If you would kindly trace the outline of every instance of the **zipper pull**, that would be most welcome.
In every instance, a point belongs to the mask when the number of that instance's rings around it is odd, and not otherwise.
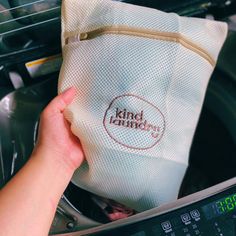
[[[88,33],[82,33],[79,35],[79,39],[80,41],[85,40],[88,38]]]
[[[72,43],[82,41],[88,39],[88,35],[89,37],[88,33],[79,33],[81,34],[77,34],[73,36],[71,36],[66,38],[65,43],[66,45]]]

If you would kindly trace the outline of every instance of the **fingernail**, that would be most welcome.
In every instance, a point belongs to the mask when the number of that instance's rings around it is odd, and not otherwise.
[[[75,96],[76,94],[76,89],[74,87],[70,87],[72,88],[69,88],[64,91],[63,91],[61,95],[62,95],[64,100],[67,104],[71,102]]]
[[[71,88],[67,88],[64,92],[63,90],[62,94],[71,93],[73,91],[75,93],[76,93],[76,89],[73,87],[69,87]]]

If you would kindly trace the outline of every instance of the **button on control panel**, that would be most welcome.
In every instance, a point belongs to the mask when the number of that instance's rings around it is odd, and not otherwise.
[[[161,224],[162,228],[165,232],[166,233],[171,232],[172,231],[172,227],[170,221],[166,221],[162,223]]]
[[[194,210],[190,212],[192,218],[197,221],[200,220],[200,214],[198,210]]]
[[[181,215],[181,219],[184,224],[186,224],[186,225],[191,223],[191,219],[189,214],[188,213],[184,213],[186,214]]]
[[[162,232],[166,234],[164,235],[171,236],[181,235],[188,236],[186,235],[193,236],[201,236],[202,233],[199,227],[201,224],[201,215],[200,210],[196,209],[192,209],[186,212],[183,212],[177,217],[164,221],[160,224],[162,229]],[[158,234],[153,234],[156,235],[160,235]]]

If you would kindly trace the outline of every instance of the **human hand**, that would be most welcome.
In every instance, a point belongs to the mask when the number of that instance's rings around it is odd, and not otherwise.
[[[71,171],[73,171],[80,166],[84,159],[82,148],[78,138],[72,134],[69,123],[64,117],[63,112],[67,106],[71,103],[77,91],[73,88],[70,88],[52,100],[49,104],[44,110],[41,115],[39,129],[39,133],[36,148],[35,146],[34,153],[40,152],[50,154],[51,158],[55,158],[56,161],[61,163]]]
[[[45,109],[41,115],[38,139],[37,144],[30,159],[24,166],[8,183],[0,192],[0,219],[1,235],[16,235],[21,236],[34,235],[48,235],[49,230],[55,214],[59,201],[71,178],[75,169],[78,168],[84,159],[84,157],[80,143],[77,137],[72,134],[69,123],[65,119],[63,115],[63,111],[72,101],[76,93],[75,89],[71,88],[53,99]],[[14,212],[13,216],[10,212]]]

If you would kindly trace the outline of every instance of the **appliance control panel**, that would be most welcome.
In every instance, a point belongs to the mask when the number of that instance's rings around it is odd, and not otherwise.
[[[97,236],[114,236],[118,235],[127,236],[185,236],[208,236],[212,235],[217,236],[236,236],[236,180],[234,179],[217,187],[208,189],[179,200],[174,204],[167,205],[169,209],[165,209],[159,213],[152,211],[143,214],[144,216],[130,222],[118,224],[118,223],[109,229],[109,227],[86,234],[82,235]]]

